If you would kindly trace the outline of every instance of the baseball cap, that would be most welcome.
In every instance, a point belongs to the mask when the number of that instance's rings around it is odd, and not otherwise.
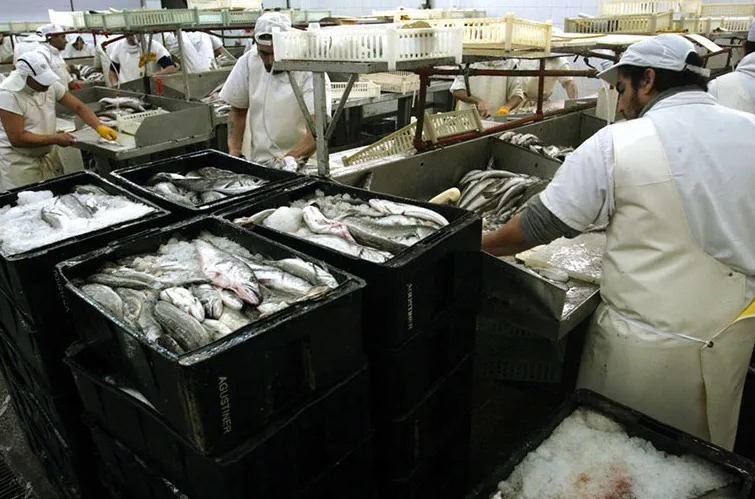
[[[16,70],[19,74],[25,80],[27,76],[31,76],[35,81],[44,86],[49,86],[54,82],[60,79],[51,68],[48,62],[42,54],[36,51],[32,51],[24,54],[18,58],[15,64]]]
[[[272,39],[260,39],[260,36],[265,35],[271,35],[275,31],[290,31],[292,24],[291,19],[287,16],[279,12],[266,12],[259,17],[255,23],[254,37],[256,42],[260,45],[268,46],[272,45]]]
[[[747,41],[751,42],[755,42],[755,21],[753,21],[749,30],[747,37]]]
[[[679,72],[688,70],[707,77],[711,74],[709,70],[686,62],[687,56],[691,53],[696,53],[694,46],[690,41],[678,35],[670,34],[663,34],[630,45],[620,58],[619,62],[604,71],[598,73],[598,77],[612,84],[616,84],[618,77],[618,69],[622,66],[648,67],[658,69],[662,69]]]
[[[64,33],[65,29],[59,25],[53,24],[46,24],[37,29],[37,33],[43,36],[51,36],[57,34]]]

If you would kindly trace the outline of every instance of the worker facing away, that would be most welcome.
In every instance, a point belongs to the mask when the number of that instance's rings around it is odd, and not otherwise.
[[[183,54],[180,54],[180,48],[177,33],[168,33],[166,36],[166,47],[175,61],[177,59],[183,68],[190,73],[198,73],[212,70],[218,67],[215,58],[222,53],[222,41],[217,37],[201,31],[181,32],[181,39],[183,47]]]
[[[118,136],[114,130],[103,125],[86,105],[67,91],[43,55],[33,50],[23,55],[16,63],[17,68],[0,85],[0,190],[7,190],[63,174],[63,166],[51,152],[53,146],[68,147],[76,141],[75,137],[67,133],[56,133],[56,117],[55,106],[57,101],[76,114],[88,125],[95,129],[99,135],[108,140],[113,140]]]
[[[755,117],[720,106],[706,91],[707,71],[691,43],[679,35],[660,35],[631,45],[616,64],[598,76],[615,86],[619,94],[618,109],[628,121],[603,128],[567,158],[543,193],[533,198],[528,208],[496,231],[482,235],[483,250],[496,255],[510,255],[561,236],[573,237],[593,226],[607,225],[601,289],[602,301],[594,315],[585,342],[577,385],[597,392],[691,434],[731,450],[734,444],[743,386],[755,338],[755,313],[748,306],[755,295],[755,200],[751,193],[755,178],[752,160],[755,155]]]
[[[309,112],[314,114],[313,77],[312,72],[290,72],[273,70],[274,54],[272,34],[275,30],[286,31],[291,30],[291,20],[279,12],[267,12],[256,21],[254,35],[256,48],[240,57],[230,74],[219,96],[232,106],[229,115],[228,146],[230,154],[236,156],[242,155],[247,159],[273,167],[296,171],[299,162],[308,157],[315,151],[315,139],[307,126],[306,119],[298,103],[291,83],[294,79],[301,90]],[[326,91],[327,113],[330,113],[330,86],[326,77]],[[327,119],[315,115],[314,119]],[[249,132],[245,139],[245,131]]]
[[[735,71],[721,76],[712,81],[709,88],[709,93],[715,97],[721,105],[742,111],[755,114],[755,22],[753,22],[748,33],[744,46],[745,55],[740,61]]]
[[[13,48],[12,43],[11,36],[4,33],[0,33],[0,63],[9,63],[13,62]]]
[[[95,54],[95,49],[93,44],[86,43],[81,35],[77,34],[68,34],[66,37],[68,43],[67,44],[62,52],[62,56],[64,59],[73,58],[78,58],[93,57]]]
[[[111,63],[109,74],[110,82],[114,85],[119,82],[123,83],[147,76],[156,76],[174,74],[177,70],[167,49],[157,41],[152,39],[149,50],[143,51],[141,42],[136,37],[135,33],[127,33],[124,38],[109,44],[105,52]]]
[[[573,77],[569,76],[562,76],[560,77],[547,77],[543,79],[543,99],[544,107],[549,107],[548,104],[552,96],[555,83],[558,81],[566,93],[569,99],[576,99],[578,95],[577,87]],[[524,77],[522,82],[524,93],[524,100],[517,110],[532,109],[536,108],[538,93],[539,81],[539,77]],[[553,58],[545,59],[545,70],[557,70],[570,71],[571,67],[567,58],[563,57]],[[540,70],[540,60],[536,59],[520,59],[516,69],[525,70]]]
[[[468,81],[468,86],[464,75],[459,75],[454,80],[449,90],[459,102],[458,109],[464,109],[476,107],[481,117],[486,118],[492,115],[506,115],[524,100],[524,93],[521,78],[500,76],[469,76]],[[490,69],[509,70],[516,69],[518,62],[514,59],[509,59],[471,64],[470,69]]]

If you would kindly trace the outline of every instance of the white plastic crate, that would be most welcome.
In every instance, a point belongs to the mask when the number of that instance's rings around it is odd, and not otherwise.
[[[126,15],[125,12],[114,12],[112,13],[93,13],[95,14],[85,13],[84,16],[86,27],[91,28],[116,29],[127,27]]]
[[[628,15],[635,14],[662,13],[669,11],[682,12],[682,2],[679,0],[600,0],[598,12],[600,16]],[[692,4],[687,4],[686,8],[692,8]],[[694,0],[699,4],[701,0]],[[697,12],[696,8],[693,12]]]
[[[205,26],[221,26],[226,24],[226,15],[225,11],[221,10],[205,10],[197,9],[197,24]]]
[[[262,6],[260,0],[187,0],[187,8],[208,9],[240,9],[261,10]]]
[[[161,108],[127,115],[118,115],[116,119],[117,129],[124,133],[134,135],[145,118],[169,113],[167,111]]]
[[[439,139],[472,131],[483,132],[484,128],[480,117],[476,107],[466,109],[429,115],[425,115],[430,125],[425,131],[428,135],[428,139],[435,143]]]
[[[674,20],[674,31],[699,34],[707,35],[711,30],[711,18],[701,18],[691,17],[689,18],[685,18]]]
[[[192,25],[197,23],[197,13],[196,9],[139,9],[137,10],[129,10],[125,11],[127,25],[129,28],[140,27],[147,27],[167,25]]]
[[[724,17],[720,18],[711,18],[711,31],[730,32],[748,32],[755,18],[751,17]]]
[[[330,10],[293,10],[291,14],[292,22],[294,24],[303,24],[311,22],[317,22],[324,18],[329,17],[333,14]]]
[[[378,85],[381,91],[397,93],[405,93],[418,91],[420,86],[420,76],[412,72],[400,71],[394,72],[382,72],[360,75],[360,80],[365,81],[370,81]]]
[[[752,2],[748,3],[705,3],[701,5],[700,12],[700,16],[736,16],[740,17],[745,16],[755,16],[755,3]]]
[[[34,33],[40,27],[48,23],[43,22],[16,21],[15,21],[10,21],[8,31],[12,33]]]
[[[552,28],[552,22],[540,22],[517,18],[511,12],[501,18],[477,18],[453,20],[428,21],[432,24],[439,26],[457,27],[461,26],[464,30],[464,37],[463,44],[464,48],[496,48],[508,51],[520,48],[537,48],[542,49],[546,52],[550,51]]]
[[[366,29],[348,26],[307,31],[299,31],[275,32],[273,36],[277,60],[299,60],[328,62],[332,61],[353,62],[386,62],[390,71],[395,71],[397,62],[416,61],[439,58],[453,58],[456,63],[461,63],[462,53],[463,28],[430,28],[398,29],[394,26],[382,26]]]
[[[11,26],[10,22],[0,22],[0,32],[7,33],[9,33],[11,30]]]
[[[357,99],[375,97],[379,96],[381,92],[380,86],[370,81],[358,81],[353,84],[349,94],[348,99]],[[331,82],[331,99],[335,101],[341,98],[347,86],[347,82]]]
[[[225,11],[225,20],[224,24],[228,26],[237,25],[249,25],[254,23],[262,14],[262,10],[246,10],[238,11],[232,10],[234,11]]]
[[[645,34],[652,34],[662,31],[670,31],[673,27],[673,11],[661,14],[643,14],[619,16],[605,16],[589,18],[566,18],[564,25],[564,32],[591,34],[610,33]]]
[[[83,28],[86,26],[84,20],[84,11],[74,11],[70,12],[64,11],[55,11],[52,9],[48,9],[48,14],[50,21],[50,23],[75,28]]]

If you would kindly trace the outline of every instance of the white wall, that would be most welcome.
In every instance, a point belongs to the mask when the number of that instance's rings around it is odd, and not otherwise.
[[[49,21],[48,13],[48,9],[52,9],[58,11],[71,11],[71,1],[67,0],[0,0],[0,20],[35,21]],[[111,7],[120,9],[131,8],[140,8],[140,0],[73,0],[74,10],[104,9]]]

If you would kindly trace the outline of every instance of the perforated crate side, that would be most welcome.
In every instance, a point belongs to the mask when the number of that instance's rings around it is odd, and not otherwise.
[[[605,16],[643,14],[668,12],[670,10],[677,12],[681,11],[682,6],[680,1],[676,0],[600,0],[599,7],[599,16]]]
[[[565,18],[565,31],[570,32],[590,34],[607,33],[626,33],[653,34],[659,31],[665,31],[672,28],[673,16],[673,12],[668,12],[664,14],[650,14],[615,16],[608,16],[592,18]]]
[[[191,25],[197,23],[197,9],[159,9],[151,10],[145,9],[135,10],[125,11],[126,21],[128,27],[144,27],[164,25]]]
[[[396,71],[394,72],[381,72],[368,74],[360,76],[360,80],[371,81],[379,85],[381,90],[385,92],[405,93],[418,91],[420,83],[419,75],[415,73],[404,71]]]
[[[351,155],[343,158],[344,165],[349,166],[366,162],[404,152],[409,152],[414,150],[413,140],[415,135],[416,127],[416,123],[411,123],[404,127],[371,144]]]
[[[755,4],[751,3],[707,3],[701,5],[700,12],[700,16],[750,16],[755,15]]]
[[[752,24],[754,17],[725,17],[718,20],[711,20],[711,27],[720,31],[733,32],[747,32]]]
[[[62,11],[56,11],[52,9],[48,9],[48,15],[51,23],[74,28],[81,28],[85,27],[84,16],[84,12],[80,11],[74,11],[70,12]]]
[[[381,90],[380,86],[370,81],[359,81],[354,83],[348,95],[348,99],[356,99],[376,97],[380,95]],[[332,100],[336,100],[341,99],[345,91],[348,82],[331,82],[331,96]]]

